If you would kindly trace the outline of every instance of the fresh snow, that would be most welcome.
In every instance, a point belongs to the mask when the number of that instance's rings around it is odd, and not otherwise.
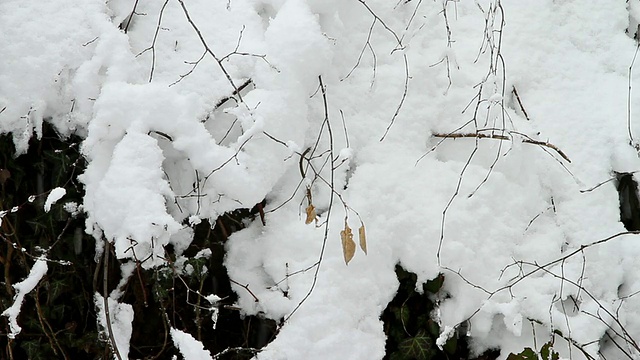
[[[44,204],[44,208],[45,212],[49,212],[51,208],[52,205],[54,204],[66,194],[66,190],[64,188],[58,187],[53,189],[52,189],[48,196],[47,197]]]
[[[444,273],[443,295],[436,316],[442,327],[441,343],[466,320],[474,352],[501,347],[501,357],[549,340],[553,329],[568,335],[592,356],[622,357],[612,342],[600,341],[624,326],[630,337],[640,339],[640,284],[638,235],[625,234],[579,252],[580,247],[624,231],[619,218],[618,197],[613,180],[591,189],[618,172],[639,171],[640,157],[633,145],[640,134],[638,84],[640,70],[628,72],[637,50],[632,36],[640,20],[638,1],[505,1],[265,0],[140,2],[126,33],[117,27],[131,14],[131,1],[63,1],[50,6],[40,2],[7,0],[0,4],[0,130],[13,135],[18,155],[26,151],[31,136],[40,137],[42,121],[50,121],[63,136],[74,133],[84,137],[82,152],[89,164],[80,178],[87,191],[81,208],[88,214],[86,231],[95,236],[98,253],[109,240],[122,264],[123,277],[130,276],[132,259],[147,269],[164,265],[164,246],[172,244],[180,256],[193,237],[191,226],[239,208],[250,208],[266,198],[266,227],[258,220],[228,239],[226,264],[231,279],[250,288],[235,287],[243,313],[287,320],[276,337],[256,359],[382,359],[386,340],[380,315],[399,287],[393,268],[398,264],[417,275],[419,284]],[[117,303],[118,292],[108,299],[113,323],[119,329],[116,343],[122,354],[127,354],[133,314],[130,305]],[[346,221],[354,232],[365,224],[368,254],[358,251],[346,267],[339,238]],[[189,335],[173,328],[171,337],[185,359],[211,358],[211,354]],[[564,358],[581,359],[585,354],[558,339],[554,345]],[[305,211],[311,199],[318,221],[305,225]],[[573,252],[577,253],[523,279],[518,277]],[[473,134],[477,131],[491,138],[442,138],[448,134]],[[233,100],[223,101],[250,78],[252,83]],[[62,187],[49,194],[48,205],[60,199]],[[104,301],[95,297],[104,324]],[[8,317],[17,318],[16,301]],[[555,147],[534,145],[531,141],[547,142]],[[581,311],[570,310],[576,300]],[[607,312],[617,314],[619,325]]]
[[[112,334],[115,344],[111,344],[118,353],[122,359],[128,359],[129,348],[130,346],[129,342],[132,334],[132,323],[134,315],[133,307],[129,304],[117,302],[112,296],[108,297],[108,321],[105,309],[105,302],[103,297],[99,293],[94,293],[94,305],[98,311],[98,323],[104,337],[107,338]],[[114,354],[114,359],[118,358]]]
[[[5,316],[8,318],[10,330],[8,337],[12,339],[16,337],[20,333],[22,328],[19,325],[17,319],[18,318],[25,295],[33,291],[42,278],[47,273],[48,267],[46,257],[42,257],[37,259],[31,269],[27,278],[22,281],[12,285],[16,292],[14,296],[13,304],[2,312],[1,316]]]
[[[213,359],[210,352],[208,350],[204,349],[204,345],[200,341],[196,340],[193,336],[189,334],[174,328],[171,328],[170,334],[173,341],[176,346],[184,358],[184,359],[195,360],[209,360]]]

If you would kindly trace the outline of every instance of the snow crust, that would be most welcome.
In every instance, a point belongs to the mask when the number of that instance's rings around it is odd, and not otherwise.
[[[397,291],[396,263],[417,274],[419,284],[444,273],[445,279],[438,317],[443,332],[440,343],[462,325],[467,323],[474,353],[501,347],[501,358],[535,344],[546,343],[555,329],[569,335],[591,355],[620,356],[613,344],[600,341],[611,328],[640,338],[639,247],[636,235],[626,234],[579,252],[583,246],[623,231],[614,180],[593,188],[617,172],[639,171],[640,159],[633,145],[640,123],[634,120],[640,105],[635,89],[629,95],[629,69],[637,44],[625,31],[638,25],[638,3],[604,1],[575,2],[482,0],[474,2],[294,0],[185,1],[186,14],[179,2],[142,2],[129,23],[130,1],[64,1],[53,4],[7,0],[0,3],[0,133],[12,133],[18,154],[26,151],[29,138],[40,135],[43,120],[51,122],[62,135],[75,133],[84,137],[82,151],[89,165],[80,178],[87,191],[81,208],[87,213],[86,231],[96,237],[96,250],[111,241],[119,259],[138,261],[147,269],[164,265],[164,246],[172,244],[180,256],[194,237],[191,226],[239,208],[249,208],[267,198],[266,226],[257,221],[230,237],[225,261],[231,278],[252,290],[236,287],[242,312],[286,320],[276,339],[255,357],[262,359],[382,359],[386,340],[380,315]],[[118,303],[115,291],[108,303],[120,353],[127,355],[133,315],[131,305]],[[368,253],[359,252],[345,267],[339,235],[346,221],[353,230],[365,225]],[[188,334],[172,328],[171,336],[185,359],[209,359],[212,355]],[[34,288],[25,285],[7,314],[13,333],[23,296]],[[584,354],[559,341],[555,348],[566,358],[581,359]],[[310,193],[318,221],[304,224]],[[65,193],[57,187],[46,200],[49,207]],[[484,134],[486,138],[444,138],[450,134]],[[133,261],[123,261],[123,279],[131,275]],[[96,294],[101,324],[105,322],[103,300]],[[250,79],[251,84],[232,99],[226,99]],[[34,266],[41,278],[46,271],[45,261]],[[187,20],[187,13],[203,36],[202,40]],[[640,75],[634,70],[630,80],[635,87]],[[31,275],[22,283],[35,286]],[[580,312],[567,309],[579,302]],[[548,266],[520,280],[543,264]],[[577,250],[577,255],[553,262]],[[618,314],[619,324],[608,313]]]

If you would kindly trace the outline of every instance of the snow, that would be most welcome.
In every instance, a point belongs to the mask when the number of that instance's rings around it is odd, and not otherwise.
[[[8,319],[10,330],[8,337],[14,339],[20,333],[22,328],[18,324],[17,319],[19,315],[24,298],[27,294],[34,290],[44,275],[47,273],[48,267],[46,258],[42,257],[36,260],[30,271],[28,276],[22,281],[12,285],[16,292],[14,296],[13,304],[2,312],[1,316],[6,316]]]
[[[437,313],[443,330],[439,345],[467,320],[474,353],[501,347],[501,358],[551,337],[551,329],[563,330],[595,357],[600,352],[619,358],[616,348],[600,342],[609,327],[620,327],[610,318],[593,316],[606,310],[615,312],[631,336],[640,337],[640,297],[630,296],[639,290],[637,235],[621,235],[556,262],[565,255],[624,230],[619,220],[618,197],[613,181],[587,192],[615,172],[632,172],[640,168],[638,152],[629,144],[640,131],[635,116],[640,109],[636,88],[639,70],[631,74],[632,91],[629,99],[628,70],[637,48],[632,36],[640,18],[640,8],[636,1],[538,2],[484,0],[475,2],[267,0],[202,1],[141,3],[126,33],[117,28],[128,16],[131,5],[124,0],[46,5],[8,0],[0,4],[0,111],[0,132],[13,134],[17,153],[25,152],[30,137],[40,135],[42,121],[51,121],[62,135],[75,133],[85,138],[81,149],[89,164],[81,179],[87,193],[79,207],[87,213],[86,231],[95,237],[98,252],[105,240],[113,243],[125,282],[136,259],[147,269],[166,265],[163,246],[174,244],[181,270],[186,259],[182,254],[193,238],[191,226],[267,199],[265,226],[259,220],[229,237],[225,261],[230,277],[253,292],[235,285],[241,312],[286,320],[275,339],[256,358],[261,359],[381,359],[386,339],[380,315],[397,291],[396,263],[417,274],[419,284],[444,273],[443,299]],[[346,267],[339,238],[345,222],[353,229],[366,225],[367,255],[359,250]],[[130,305],[117,303],[117,290],[109,300],[113,323],[119,327],[118,349],[127,352],[132,314]],[[212,357],[192,336],[172,328],[172,338],[186,360]],[[581,358],[583,354],[558,341],[555,347],[563,357]],[[250,78],[252,84],[236,99],[219,103]],[[46,210],[65,194],[59,187],[47,197]],[[318,222],[305,224],[305,209],[313,204]],[[569,295],[580,303],[581,312],[568,311]],[[199,39],[187,15],[204,35]]]
[[[46,199],[44,204],[44,208],[45,212],[49,212],[51,208],[52,205],[54,204],[66,194],[66,190],[64,188],[58,187],[53,189],[52,189]]]
[[[134,314],[133,308],[130,304],[120,303],[112,297],[108,297],[109,317],[108,322],[105,310],[105,303],[104,298],[98,293],[94,293],[94,305],[98,311],[97,317],[98,322],[105,336],[113,336],[114,344],[108,340],[115,349],[120,354],[120,358],[127,359],[129,351],[129,344],[132,332],[132,325]],[[114,352],[113,359],[118,359]]]
[[[170,334],[174,343],[179,350],[185,360],[211,360],[212,358],[211,354],[208,350],[204,349],[204,347],[200,341],[196,340],[193,336],[189,334],[174,328],[171,328]]]

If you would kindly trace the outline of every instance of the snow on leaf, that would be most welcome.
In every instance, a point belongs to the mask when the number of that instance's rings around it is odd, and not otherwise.
[[[342,243],[342,247],[345,263],[348,265],[355,253],[356,245],[355,241],[353,240],[353,236],[351,228],[350,228],[345,220],[345,228],[340,232]]]
[[[45,212],[49,212],[51,208],[52,205],[54,204],[66,194],[66,190],[64,188],[58,187],[51,190],[45,202],[44,206],[44,210]]]

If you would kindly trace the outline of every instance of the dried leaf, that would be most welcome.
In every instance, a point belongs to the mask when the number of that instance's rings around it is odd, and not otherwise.
[[[365,229],[364,225],[361,225],[360,229],[359,227],[359,243],[360,247],[365,254],[367,254],[367,247],[366,238]]]
[[[315,207],[312,205],[314,204],[309,204],[309,205],[306,209],[306,217],[305,224],[309,224],[313,222],[316,218],[317,215],[316,214]]]
[[[341,236],[343,253],[345,261],[347,265],[353,257],[355,253],[356,245],[353,239],[353,236],[351,228],[350,229],[348,225],[345,221],[345,228],[340,232]]]
[[[5,184],[7,180],[11,177],[11,174],[9,170],[5,169],[0,169],[0,184],[3,185]]]

